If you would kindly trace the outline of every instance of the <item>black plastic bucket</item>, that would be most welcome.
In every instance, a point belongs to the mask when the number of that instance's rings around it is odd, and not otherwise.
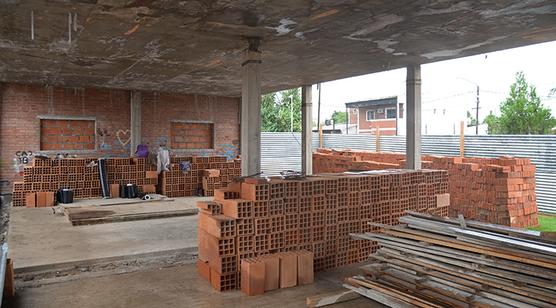
[[[126,184],[120,186],[120,196],[123,198],[136,198],[137,196],[138,190],[137,185],[133,184]]]
[[[57,195],[58,202],[61,203],[66,204],[73,203],[74,193],[75,192],[71,189],[64,188],[60,189],[59,188]]]

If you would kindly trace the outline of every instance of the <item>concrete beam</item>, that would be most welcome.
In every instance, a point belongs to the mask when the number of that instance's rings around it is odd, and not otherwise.
[[[302,174],[307,175],[311,175],[312,173],[312,110],[312,85],[302,86],[302,107],[301,105],[302,118]]]
[[[406,138],[406,168],[416,170],[421,168],[421,69],[420,65],[411,65],[407,67],[406,94],[406,125],[407,129]]]
[[[260,75],[261,53],[250,43],[250,48],[245,51],[242,67],[242,92],[241,115],[241,148],[240,148],[242,163],[242,176],[255,174],[261,172],[261,150],[260,146],[261,142],[261,80]]]
[[[130,129],[131,133],[130,150],[130,154],[132,157],[135,153],[137,147],[141,142],[141,113],[142,95],[140,91],[135,91],[131,91],[130,101],[131,101],[130,105],[131,111],[131,122]]]

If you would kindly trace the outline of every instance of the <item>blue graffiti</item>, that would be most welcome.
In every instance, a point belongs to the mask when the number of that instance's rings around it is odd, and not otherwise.
[[[239,149],[235,146],[232,144],[221,144],[219,147],[218,155],[226,156],[228,160],[231,160],[235,158],[239,155]]]

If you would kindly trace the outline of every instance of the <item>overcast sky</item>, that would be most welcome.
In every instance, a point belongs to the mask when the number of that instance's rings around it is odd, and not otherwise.
[[[528,82],[537,87],[537,92],[544,104],[552,108],[556,116],[556,96],[549,97],[549,90],[556,87],[556,41],[452,60],[422,65],[422,99],[423,125],[427,125],[429,134],[452,133],[452,127],[466,118],[466,111],[475,112],[472,108],[476,106],[476,83],[480,86],[480,116],[481,122],[490,111],[498,112],[498,105],[506,98],[517,71],[523,71]],[[400,102],[405,102],[405,69],[389,71],[333,81],[322,84],[321,101],[321,121],[330,117],[334,110],[346,111],[344,103],[397,95]],[[318,92],[314,86],[314,117],[316,121]]]

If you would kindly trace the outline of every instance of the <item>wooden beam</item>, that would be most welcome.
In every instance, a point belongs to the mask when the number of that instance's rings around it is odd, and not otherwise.
[[[460,124],[460,157],[464,157],[464,121],[461,121]]]
[[[376,137],[375,142],[375,149],[377,153],[379,153],[381,152],[380,135],[380,129],[381,128],[377,127],[375,137]]]
[[[323,125],[321,124],[319,124],[319,148],[323,148]]]

